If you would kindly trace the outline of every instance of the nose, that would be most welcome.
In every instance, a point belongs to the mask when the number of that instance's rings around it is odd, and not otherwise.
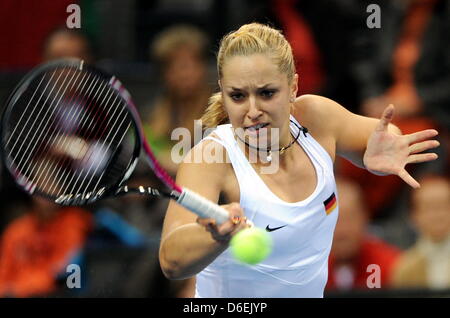
[[[253,121],[257,120],[262,114],[263,113],[260,109],[258,104],[256,98],[251,96],[249,99],[249,108],[247,114],[248,118]]]

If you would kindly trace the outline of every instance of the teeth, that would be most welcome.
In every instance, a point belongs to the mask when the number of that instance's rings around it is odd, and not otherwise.
[[[253,126],[249,127],[250,130],[257,130],[267,125],[265,124],[260,124]]]

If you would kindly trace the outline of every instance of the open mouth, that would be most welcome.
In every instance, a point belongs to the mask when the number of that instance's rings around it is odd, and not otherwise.
[[[259,129],[267,127],[270,124],[266,123],[259,123],[261,124],[257,124],[252,126],[245,127],[246,130],[253,131],[258,131]]]

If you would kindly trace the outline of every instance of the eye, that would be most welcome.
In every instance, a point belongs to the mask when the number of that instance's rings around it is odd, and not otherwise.
[[[230,96],[234,101],[239,101],[243,99],[245,97],[244,94],[237,92],[233,93],[231,93]]]
[[[261,91],[260,94],[263,98],[269,99],[269,98],[273,97],[273,96],[276,92],[276,90],[266,89],[265,89]]]

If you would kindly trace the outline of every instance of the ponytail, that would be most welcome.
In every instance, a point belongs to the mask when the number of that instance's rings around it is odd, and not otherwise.
[[[224,107],[223,103],[222,92],[218,92],[210,96],[208,106],[205,112],[201,118],[203,126],[206,128],[213,128],[217,126],[228,122],[228,116]]]

